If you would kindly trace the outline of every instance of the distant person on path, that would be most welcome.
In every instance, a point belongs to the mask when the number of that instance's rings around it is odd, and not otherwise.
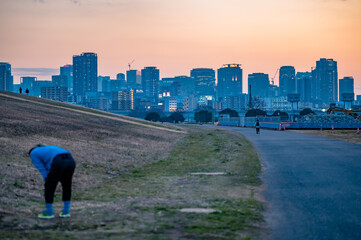
[[[45,194],[46,210],[42,213],[38,215],[38,218],[45,219],[50,219],[54,218],[53,203],[54,194],[58,183],[60,180],[62,187],[63,191],[62,198],[64,205],[63,209],[58,216],[64,218],[70,217],[71,189],[72,182],[72,178],[76,165],[76,164],[70,152],[62,148],[55,146],[47,146],[39,144],[34,147],[30,149],[28,153],[34,165],[40,172],[44,180],[45,184]]]
[[[29,93],[29,89],[27,88],[25,92],[26,92],[27,96]]]
[[[22,88],[20,86],[19,91],[19,93],[22,94]]]
[[[256,123],[255,127],[256,125],[256,134],[259,134],[260,132],[260,124],[258,119],[257,119]]]

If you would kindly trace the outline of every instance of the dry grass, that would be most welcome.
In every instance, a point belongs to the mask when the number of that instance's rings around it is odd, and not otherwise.
[[[184,128],[188,133],[184,134],[143,127],[95,116],[91,116],[72,111],[0,97],[0,177],[1,181],[0,196],[0,238],[19,239],[246,239],[259,237],[262,226],[262,214],[263,205],[254,198],[261,183],[258,177],[260,166],[256,153],[247,140],[239,135],[213,129]],[[73,186],[73,200],[70,219],[54,219],[50,221],[37,220],[36,216],[44,207],[42,194],[43,182],[40,174],[32,165],[27,153],[28,149],[38,143],[61,146],[71,151],[77,163]],[[210,207],[220,209],[222,213],[201,215],[185,213],[179,213],[178,209],[184,207]],[[218,172],[227,172],[225,176],[193,176],[188,173],[201,171]],[[54,207],[56,214],[61,208],[61,187],[57,189]]]
[[[356,129],[354,130],[322,130],[324,131],[316,130],[294,130],[295,132],[299,132],[301,133],[315,135],[344,141],[359,144],[361,144],[361,134],[356,134],[357,130]]]

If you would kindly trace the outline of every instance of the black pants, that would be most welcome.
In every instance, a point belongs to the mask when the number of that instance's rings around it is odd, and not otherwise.
[[[49,172],[47,177],[45,181],[45,199],[46,203],[53,203],[54,194],[58,183],[60,181],[62,185],[63,190],[62,201],[71,201],[71,192],[72,178],[76,165],[74,160],[70,154],[61,154],[56,156],[53,161]]]

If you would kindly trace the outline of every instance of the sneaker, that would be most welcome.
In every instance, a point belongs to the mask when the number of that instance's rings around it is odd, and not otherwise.
[[[47,214],[45,210],[44,212],[38,215],[38,218],[43,219],[53,219],[54,218],[54,214]]]
[[[60,212],[59,215],[60,218],[69,218],[70,217],[70,213],[66,213]]]

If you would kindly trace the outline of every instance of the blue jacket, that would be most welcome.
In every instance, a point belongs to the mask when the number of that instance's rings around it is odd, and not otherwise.
[[[37,147],[32,150],[30,154],[30,157],[34,166],[39,170],[42,175],[44,180],[45,180],[48,174],[52,164],[53,160],[57,155],[66,153],[70,155],[70,152],[62,148],[55,146],[45,146],[43,147]]]

